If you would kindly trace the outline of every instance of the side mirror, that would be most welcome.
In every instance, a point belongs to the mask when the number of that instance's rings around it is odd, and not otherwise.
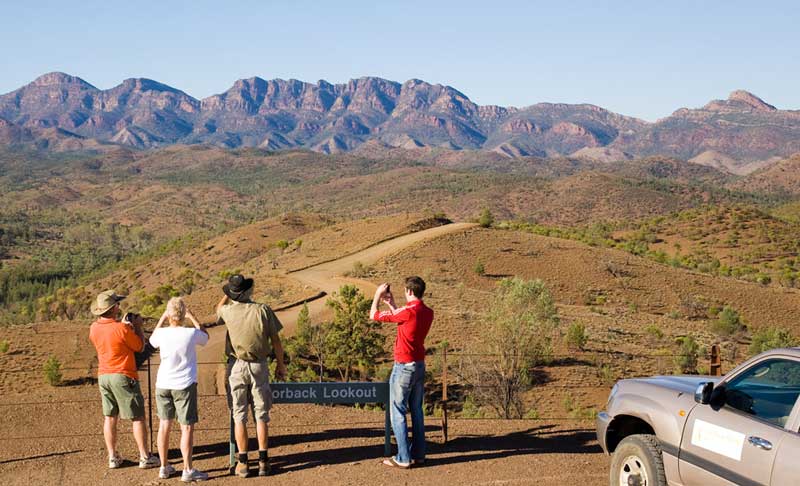
[[[706,405],[711,402],[711,397],[714,386],[713,382],[701,382],[697,387],[695,393],[695,401],[700,404]]]

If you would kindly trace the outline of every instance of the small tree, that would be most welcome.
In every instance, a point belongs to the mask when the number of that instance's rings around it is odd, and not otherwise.
[[[775,327],[762,328],[755,332],[752,337],[752,341],[748,349],[751,356],[755,355],[774,348],[792,347],[798,345],[798,340],[786,329]]]
[[[491,407],[503,418],[520,418],[526,411],[520,395],[533,385],[532,368],[544,362],[552,353],[552,339],[558,324],[558,319],[552,296],[541,280],[527,280],[513,278],[502,280],[492,299],[485,317],[487,327],[484,339],[477,350],[478,358],[471,360],[466,368],[468,382],[481,385],[473,389],[473,394],[479,404]]]
[[[483,263],[479,261],[475,263],[473,270],[476,274],[480,276],[484,276],[485,274],[485,267]]]
[[[59,360],[52,354],[45,363],[43,367],[45,382],[52,386],[56,386],[60,384],[62,379],[61,364]]]
[[[568,328],[565,338],[565,343],[570,350],[584,350],[588,338],[586,334],[585,324],[574,322]]]
[[[308,305],[304,304],[299,313],[297,319],[297,329],[296,334],[287,340],[287,352],[293,361],[298,361],[302,358],[313,362],[318,369],[320,381],[324,373],[325,344],[326,338],[326,328],[318,324],[312,324],[310,320]],[[306,369],[304,376],[306,377],[310,376]],[[297,363],[295,368],[300,369],[300,364]]]
[[[484,208],[481,212],[479,216],[478,221],[479,226],[484,228],[488,228],[492,226],[494,222],[494,216],[488,208]]]
[[[349,381],[353,369],[356,365],[363,371],[368,372],[375,367],[376,359],[383,353],[384,337],[379,331],[380,324],[369,319],[370,301],[363,296],[355,285],[345,285],[340,287],[337,297],[328,300],[327,305],[334,311],[334,319],[328,326],[325,338],[325,362],[328,367],[337,369],[342,380]]]

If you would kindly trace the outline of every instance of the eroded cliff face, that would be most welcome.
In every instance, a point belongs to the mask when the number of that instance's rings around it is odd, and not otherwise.
[[[745,164],[800,152],[800,112],[780,110],[747,91],[735,91],[725,100],[715,100],[698,109],[683,108],[653,124],[587,104],[578,105],[541,103],[522,108],[477,105],[456,89],[415,79],[400,83],[376,77],[364,77],[341,84],[276,79],[268,80],[257,77],[238,80],[225,92],[198,100],[175,88],[145,78],[128,79],[112,89],[100,90],[80,78],[61,73],[48,73],[13,92],[0,96],[0,144],[32,143],[44,137],[50,139],[51,148],[59,147],[61,139],[84,140],[77,145],[102,142],[144,148],[180,143],[208,143],[226,147],[253,146],[276,150],[300,146],[329,153],[347,151],[373,140],[393,147],[436,147],[493,151],[511,157],[530,155],[595,157],[607,162],[612,153],[628,156],[665,155],[698,161],[725,158],[727,165]],[[710,151],[715,157],[701,155]]]

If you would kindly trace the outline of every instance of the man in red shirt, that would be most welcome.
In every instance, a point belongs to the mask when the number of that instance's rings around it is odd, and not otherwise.
[[[144,350],[145,341],[142,329],[142,320],[140,316],[135,316],[128,321],[119,321],[120,313],[119,302],[125,298],[109,290],[99,294],[91,306],[91,312],[99,318],[91,325],[89,337],[96,349],[98,357],[98,380],[101,396],[104,419],[104,436],[109,456],[109,468],[115,469],[121,467],[123,460],[116,451],[118,417],[133,420],[133,434],[140,454],[139,467],[144,469],[158,466],[160,462],[157,456],[152,455],[146,442],[147,431],[144,419],[144,400],[140,386],[134,353]]]
[[[425,290],[425,283],[420,277],[412,276],[405,280],[406,307],[396,308],[388,283],[380,285],[376,291],[371,308],[371,319],[381,322],[397,323],[397,332],[394,350],[394,365],[390,379],[391,422],[398,448],[398,454],[383,461],[388,466],[408,468],[413,464],[423,464],[425,459],[424,416],[422,405],[424,393],[425,355],[424,341],[430,329],[433,319],[433,310],[426,306],[422,300]],[[411,413],[412,429],[412,443],[409,445],[406,418],[407,411]],[[389,307],[388,311],[379,312],[378,308],[381,300]]]

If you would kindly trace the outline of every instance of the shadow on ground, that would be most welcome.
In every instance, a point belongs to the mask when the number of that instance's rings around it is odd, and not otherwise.
[[[595,441],[595,431],[587,429],[553,430],[554,425],[543,425],[503,435],[461,435],[444,444],[428,441],[426,468],[444,465],[495,459],[503,457],[538,454],[594,454],[602,451]],[[383,444],[377,444],[300,452],[270,457],[274,475],[328,465],[380,460],[383,456]],[[368,428],[336,429],[306,434],[277,435],[269,440],[271,447],[352,438],[383,438],[384,429]],[[194,451],[196,460],[227,456],[229,452],[229,446],[227,442],[196,446]],[[255,440],[251,438],[250,449],[254,451],[258,448]],[[428,426],[427,432],[441,431],[440,427]],[[228,472],[226,467],[207,472]],[[170,454],[180,458],[180,452],[174,449]],[[251,461],[255,461],[255,453],[250,453]]]

